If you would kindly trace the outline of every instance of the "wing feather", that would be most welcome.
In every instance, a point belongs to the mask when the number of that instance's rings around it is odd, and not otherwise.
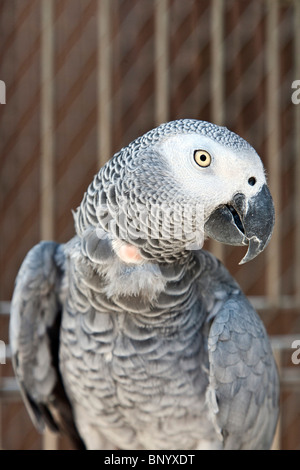
[[[254,310],[243,294],[231,295],[216,315],[211,324],[208,340],[208,348],[210,368],[209,379],[210,383],[207,395],[207,399],[217,430],[223,435],[224,449],[267,449],[271,446],[278,415],[278,399],[279,391],[277,370],[264,326]]]
[[[53,242],[42,242],[30,250],[25,259],[18,274],[12,301],[10,325],[10,340],[14,370],[28,411],[35,425],[40,432],[44,430],[46,425],[53,431],[61,430],[68,434],[75,447],[80,448],[84,447],[75,425],[71,406],[63,386],[59,368],[59,339],[62,307],[59,294],[63,272],[64,258],[62,246]]]

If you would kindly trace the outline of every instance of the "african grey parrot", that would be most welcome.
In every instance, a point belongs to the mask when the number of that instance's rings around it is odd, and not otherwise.
[[[78,448],[101,449],[266,449],[271,446],[278,414],[278,377],[268,338],[262,322],[225,267],[211,254],[202,249],[203,238],[209,237],[230,245],[249,245],[242,263],[252,259],[264,249],[270,238],[274,223],[274,210],[260,157],[247,142],[226,128],[203,121],[184,119],[163,124],[135,140],[116,154],[95,176],[74,216],[77,235],[64,245],[44,240],[28,253],[18,274],[11,309],[10,335],[14,367],[27,408],[37,428],[43,430],[45,426],[67,433]]]

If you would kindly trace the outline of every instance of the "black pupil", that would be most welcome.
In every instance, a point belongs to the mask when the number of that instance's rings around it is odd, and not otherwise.
[[[200,156],[200,160],[203,162],[206,161],[207,157],[205,154],[203,154]]]
[[[248,180],[249,185],[254,186],[256,182],[256,178],[254,177],[250,177]]]

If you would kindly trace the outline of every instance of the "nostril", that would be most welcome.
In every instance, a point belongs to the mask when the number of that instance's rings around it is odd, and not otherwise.
[[[252,186],[254,186],[256,183],[256,178],[254,177],[250,177],[248,180],[248,184]]]

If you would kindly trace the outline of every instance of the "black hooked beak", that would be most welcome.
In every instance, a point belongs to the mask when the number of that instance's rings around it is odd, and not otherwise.
[[[248,250],[246,254],[239,264],[243,264],[255,258],[258,254],[262,252],[267,245],[271,237],[275,220],[275,213],[271,195],[267,186],[263,185],[259,193],[248,200],[248,205],[244,195],[240,193],[236,194],[230,203],[219,207],[211,214],[204,227],[205,233],[210,237],[222,243],[233,245],[248,245]]]

